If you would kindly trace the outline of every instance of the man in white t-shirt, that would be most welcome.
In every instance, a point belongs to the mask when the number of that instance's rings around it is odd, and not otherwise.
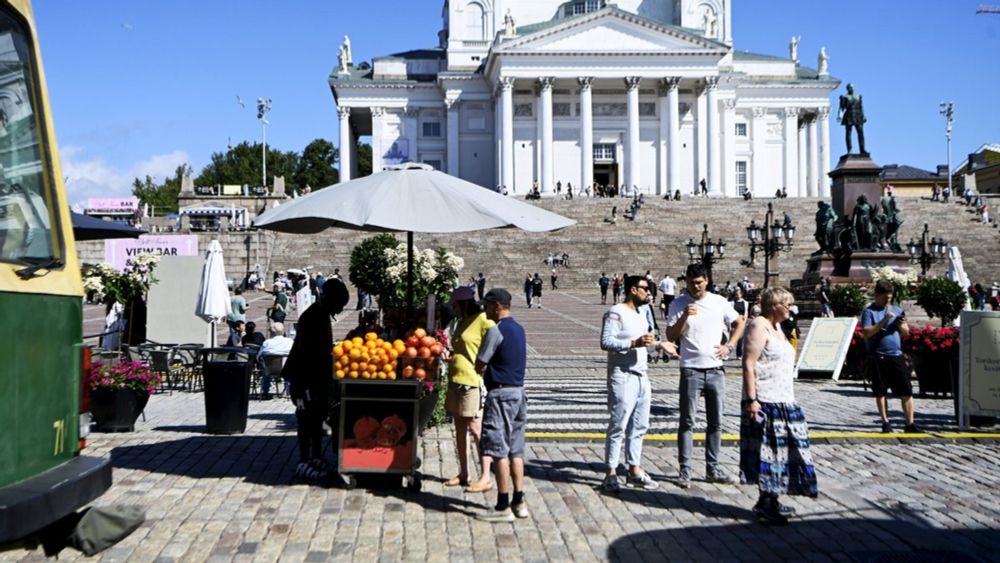
[[[699,395],[704,394],[706,405],[706,480],[713,483],[732,484],[736,481],[724,472],[719,463],[719,451],[721,447],[721,420],[724,407],[725,387],[723,362],[743,334],[745,321],[722,296],[707,292],[708,279],[704,266],[700,264],[691,264],[686,273],[687,293],[675,299],[668,312],[666,336],[667,340],[680,343],[680,419],[678,439],[680,474],[677,483],[682,489],[690,487],[691,471],[692,437]],[[722,344],[724,328],[733,327],[729,340]]]
[[[676,295],[676,282],[669,274],[665,274],[663,279],[659,282],[658,286],[661,293],[661,307],[663,310],[664,318],[665,320],[670,306]]]

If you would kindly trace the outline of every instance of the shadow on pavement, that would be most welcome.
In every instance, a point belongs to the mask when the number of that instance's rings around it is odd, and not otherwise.
[[[917,563],[946,561],[953,563],[993,561],[1000,546],[1000,532],[993,530],[944,530],[898,519],[882,520],[840,518],[836,519],[794,519],[785,527],[766,527],[755,522],[716,526],[701,526],[640,532],[618,538],[608,547],[607,558],[611,561],[711,560],[754,557],[760,560],[843,560],[867,563]],[[753,551],[749,553],[743,551],[748,545]],[[730,549],[727,544],[731,545],[740,549]]]

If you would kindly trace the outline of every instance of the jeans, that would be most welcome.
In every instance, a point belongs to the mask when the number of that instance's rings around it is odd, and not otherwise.
[[[721,444],[721,417],[724,406],[725,386],[723,367],[705,369],[681,368],[680,399],[680,422],[678,432],[679,464],[682,471],[691,472],[691,455],[693,447],[693,429],[697,413],[697,402],[701,393],[705,395],[706,419],[707,423],[706,434],[706,466],[709,473],[718,471],[718,461]]]
[[[620,371],[613,367],[608,373],[608,408],[610,417],[606,440],[605,461],[609,469],[616,469],[619,463],[621,446],[624,438],[626,447],[626,465],[639,467],[641,460],[643,437],[648,429],[651,403],[651,390],[648,377]]]

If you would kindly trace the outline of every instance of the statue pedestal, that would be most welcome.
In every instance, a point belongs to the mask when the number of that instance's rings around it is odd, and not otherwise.
[[[841,157],[835,169],[828,173],[832,180],[831,194],[833,210],[841,217],[850,218],[857,199],[861,195],[865,195],[869,203],[873,205],[880,201],[882,194],[881,175],[883,168],[872,161],[868,155],[846,154]]]
[[[840,258],[829,255],[816,255],[809,258],[807,262],[807,270],[803,277],[803,281],[812,285],[819,284],[823,278],[830,278],[834,284],[855,283],[853,284],[870,283],[872,279],[868,268],[878,268],[887,266],[900,273],[906,273],[914,268],[907,253],[868,252],[856,252]]]

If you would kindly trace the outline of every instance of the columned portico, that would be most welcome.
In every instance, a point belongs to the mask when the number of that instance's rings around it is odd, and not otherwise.
[[[641,77],[625,77],[625,83],[627,94],[627,131],[625,181],[629,194],[636,189],[641,189],[639,146],[640,133],[639,126],[639,88],[641,81]]]
[[[447,174],[454,176],[459,177],[459,117],[458,104],[456,98],[445,98],[444,102],[447,109]]]
[[[795,107],[785,107],[783,113],[783,187],[792,195],[798,196],[798,174],[797,170],[799,161],[798,150],[798,118],[799,110]]]
[[[339,182],[345,182],[351,180],[351,159],[353,151],[351,145],[350,123],[351,107],[338,107],[339,125]]]
[[[383,157],[384,153],[382,140],[383,134],[385,109],[381,107],[371,107],[371,114],[372,140],[372,172],[377,173],[383,171]]]
[[[705,78],[707,94],[707,112],[706,126],[708,131],[707,138],[708,176],[707,180],[710,195],[716,196],[721,195],[719,144],[719,135],[717,89],[719,80],[718,76],[710,76]]]
[[[555,78],[549,77],[542,77],[538,79],[539,91],[541,131],[541,193],[545,194],[554,192],[553,144],[553,127],[552,86]]]
[[[579,77],[577,81],[580,88],[579,100],[580,106],[580,136],[581,158],[581,181],[577,192],[581,194],[583,189],[593,183],[594,160],[593,145],[593,134],[592,77]]]
[[[830,193],[829,181],[830,151],[829,108],[824,107],[819,109],[818,117],[820,130],[819,135],[820,146],[819,155],[819,187],[818,194],[822,197],[828,197]]]
[[[501,106],[500,110],[502,122],[501,131],[501,185],[507,188],[509,192],[513,193],[515,185],[514,176],[514,153],[513,114],[513,93],[514,79],[510,77],[503,77],[500,82],[501,98]]]

